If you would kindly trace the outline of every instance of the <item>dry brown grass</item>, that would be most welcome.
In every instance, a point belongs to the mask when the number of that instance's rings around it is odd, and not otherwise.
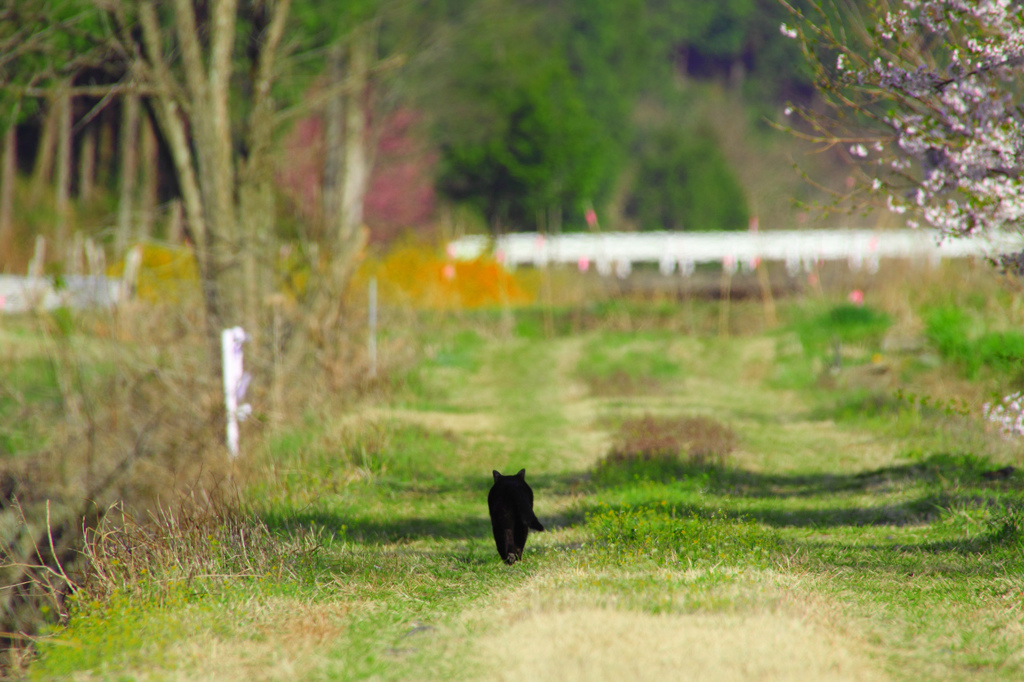
[[[663,417],[650,415],[627,419],[620,427],[609,453],[603,461],[604,465],[644,461],[660,460],[665,461],[682,460],[698,466],[711,465],[723,465],[738,443],[738,436],[732,428],[706,416]]]
[[[485,639],[483,645],[491,670],[487,679],[514,680],[525,677],[535,680],[740,680],[818,680],[841,681],[886,679],[863,653],[855,650],[855,642],[845,642],[799,618],[770,612],[734,614],[709,613],[657,615],[592,608],[586,609],[525,614],[498,635]],[[517,655],[526,649],[530,656]]]
[[[84,553],[88,560],[79,586],[84,598],[102,603],[115,594],[162,599],[180,589],[191,590],[193,581],[214,582],[243,577],[269,576],[294,578],[296,569],[303,565],[302,558],[316,551],[318,540],[313,535],[300,539],[300,546],[290,547],[276,538],[259,518],[248,512],[226,492],[217,489],[211,493],[202,490],[180,498],[173,506],[163,506],[139,516],[127,511],[123,504],[116,505],[106,513],[98,527],[86,533]]]

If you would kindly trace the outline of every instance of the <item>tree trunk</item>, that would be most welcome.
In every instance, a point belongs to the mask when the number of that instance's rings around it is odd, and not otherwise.
[[[57,136],[58,110],[52,97],[46,103],[47,108],[44,119],[32,175],[30,195],[33,202],[40,198],[45,187],[51,181],[55,152],[55,145]]]
[[[352,83],[345,96],[345,154],[344,177],[340,207],[339,240],[343,253],[353,246],[362,227],[364,200],[369,178],[367,104],[369,68],[373,55],[373,42],[371,32],[364,27],[355,30],[350,41],[349,74]],[[350,258],[356,254],[347,254]]]
[[[15,105],[15,115],[11,117],[3,138],[3,151],[0,163],[0,254],[10,254],[13,240],[13,210],[16,178],[17,174],[17,133],[15,123],[19,106]],[[8,266],[10,262],[0,262],[0,270]]]
[[[271,89],[276,53],[284,32],[290,2],[286,0],[278,5],[264,33],[264,41],[254,66],[253,103],[248,122],[248,156],[241,168],[238,179],[241,223],[239,230],[242,235],[244,297],[243,301],[244,321],[256,347],[260,348],[260,311],[270,278],[265,267],[271,253],[275,203],[273,168],[270,156],[270,144],[274,122],[274,105]]]
[[[190,105],[187,109],[177,98],[182,89],[164,56],[164,41],[155,4],[145,1],[138,3],[143,50],[148,61],[147,74],[163,93],[154,97],[155,115],[166,140],[173,160],[187,220],[187,235],[194,251],[204,304],[204,323],[212,375],[220,375],[220,352],[221,304],[217,279],[220,268],[215,259],[218,224],[206,222],[210,211],[206,205],[208,182],[203,181],[203,176],[211,171],[208,161],[208,136],[200,136],[201,125],[190,126],[201,116],[189,117],[189,111],[207,111],[205,80],[196,32],[194,10],[187,0],[176,0],[174,9],[178,37],[182,44],[180,54],[188,73],[203,82],[197,83],[189,82]],[[196,156],[189,138],[189,131],[195,136]]]
[[[190,111],[186,114],[196,153],[198,179],[206,228],[205,257],[200,269],[206,305],[207,326],[215,374],[220,372],[220,330],[241,323],[242,288],[241,284],[238,230],[234,200],[237,178],[233,162],[233,140],[229,116],[229,107],[232,49],[234,44],[237,0],[223,0],[211,3],[207,40],[208,60],[202,54],[204,45],[199,39],[194,10],[190,0],[174,0],[177,35],[182,50],[184,83],[190,94]]]
[[[96,154],[96,127],[88,126],[83,132],[82,141],[79,152],[79,171],[78,196],[82,202],[88,202],[93,199],[95,190]]]
[[[124,95],[123,102],[120,147],[121,157],[119,180],[119,198],[117,223],[115,233],[115,254],[119,255],[125,253],[132,238],[132,219],[135,201],[135,186],[138,172],[137,167],[138,126],[140,105],[138,96],[133,93]]]
[[[178,199],[173,199],[168,203],[167,216],[167,220],[165,230],[165,239],[172,244],[181,244],[184,240],[182,225],[182,202]]]
[[[59,91],[57,96],[58,116],[58,130],[55,207],[57,216],[56,241],[59,249],[65,245],[68,235],[68,224],[70,209],[70,199],[72,164],[72,99],[65,83]]]
[[[325,136],[326,150],[323,191],[324,219],[331,249],[331,270],[328,283],[329,297],[337,302],[354,270],[358,256],[365,245],[366,235],[363,225],[363,207],[370,172],[370,136],[367,123],[367,101],[369,76],[374,47],[373,33],[367,25],[354,30],[349,39],[347,54],[347,75],[344,70],[344,52],[340,43],[331,48],[328,58],[329,87],[339,87],[344,81],[346,86],[338,96],[329,100],[326,110]],[[334,326],[340,313],[336,304],[332,313],[325,313],[325,326]]]
[[[101,115],[97,146],[96,181],[102,186],[107,187],[114,176],[112,169],[115,156],[114,130],[115,126],[111,116],[111,111],[108,106]]]
[[[247,73],[234,72],[234,48],[238,39],[239,0],[211,0],[200,4],[191,0],[137,1],[139,33],[123,33],[124,42],[136,44],[133,74],[150,94],[154,118],[171,157],[185,215],[186,235],[194,251],[204,302],[204,325],[214,376],[220,376],[220,335],[222,328],[244,323],[250,334],[257,332],[261,290],[270,279],[265,268],[272,257],[259,251],[269,245],[273,220],[273,175],[269,157],[275,115],[271,93],[277,49],[282,39],[290,0],[272,0],[244,5],[254,23],[245,25],[248,57],[252,58],[253,69]],[[250,111],[249,119],[232,129],[231,111]],[[232,95],[241,93],[251,99],[231,108]],[[232,82],[248,76],[252,80],[232,89]],[[155,187],[155,171],[147,184]]]
[[[144,240],[149,238],[152,233],[155,212],[157,208],[159,175],[158,164],[158,151],[152,122],[148,116],[143,116],[140,121],[141,151],[141,186],[140,208],[137,218],[136,238]]]
[[[326,235],[334,235],[339,225],[344,170],[345,94],[339,90],[336,94],[328,99],[324,110],[325,144],[325,152],[321,191],[321,215]],[[337,42],[329,48],[327,56],[327,88],[339,88],[344,81],[344,53],[342,44]]]

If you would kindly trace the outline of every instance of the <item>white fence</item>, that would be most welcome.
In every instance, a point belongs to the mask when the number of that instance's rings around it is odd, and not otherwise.
[[[449,243],[449,257],[463,260],[474,259],[492,247],[496,259],[510,269],[523,265],[574,264],[584,271],[593,265],[601,275],[628,275],[633,265],[640,263],[657,263],[662,274],[669,275],[676,270],[689,275],[697,263],[717,262],[731,272],[741,264],[753,268],[760,260],[785,262],[791,276],[819,261],[847,261],[853,269],[876,269],[881,259],[925,259],[933,263],[945,258],[977,257],[1019,251],[1024,247],[1022,235],[1002,235],[996,240],[987,238],[953,239],[939,243],[933,233],[923,230],[838,230],[795,230],[698,233],[692,232],[580,233],[546,236],[535,233],[508,234],[492,241],[486,236],[466,236]]]
[[[0,275],[0,313],[18,313],[36,309],[50,310],[59,307],[85,308],[90,307],[108,307],[115,304],[123,296],[123,284],[121,279],[98,276],[84,276],[70,275],[63,278],[59,287],[52,278],[43,276],[28,276]]]
[[[50,310],[60,307],[83,308],[110,307],[132,296],[142,259],[142,248],[137,246],[129,250],[125,257],[124,277],[111,278],[99,273],[105,272],[103,251],[90,240],[81,240],[77,234],[70,262],[72,266],[81,265],[83,251],[87,261],[87,275],[75,274],[65,275],[59,279],[42,275],[46,244],[46,240],[41,236],[37,236],[34,256],[29,264],[27,276],[0,275],[0,313],[20,313],[32,310]]]

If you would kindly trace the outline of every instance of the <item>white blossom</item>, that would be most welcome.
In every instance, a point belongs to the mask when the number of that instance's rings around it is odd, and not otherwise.
[[[985,403],[983,407],[983,414],[986,420],[997,425],[1003,434],[1008,437],[1012,437],[1024,435],[1024,394],[1017,392],[1012,394],[1005,396],[996,404]]]
[[[836,65],[846,82],[856,83],[871,93],[881,92],[893,106],[883,122],[890,127],[895,145],[889,145],[884,165],[902,181],[887,183],[875,178],[871,189],[888,193],[887,206],[900,215],[910,211],[938,230],[942,236],[957,236],[1024,226],[1024,112],[1014,95],[1024,86],[1024,7],[1010,0],[895,0],[878,16],[874,34],[882,37],[858,67],[850,64],[848,45],[840,45]],[[930,40],[932,59],[917,59],[904,46],[921,44],[923,38]],[[851,156],[867,158],[869,149],[857,143],[848,148]],[[782,25],[783,34],[796,38],[797,30]],[[881,142],[871,148],[883,155]],[[927,65],[934,63],[944,64],[941,70]]]
[[[780,32],[785,36],[790,39],[794,39],[798,37],[798,33],[796,29],[789,27],[787,24],[783,23],[780,26]]]

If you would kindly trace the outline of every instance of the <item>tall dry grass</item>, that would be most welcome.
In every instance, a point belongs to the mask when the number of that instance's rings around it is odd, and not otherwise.
[[[109,311],[78,312],[64,309],[3,320],[8,332],[28,342],[10,345],[6,358],[0,355],[0,373],[37,385],[27,388],[11,385],[0,398],[18,422],[6,428],[19,449],[0,459],[0,648],[0,674],[17,670],[38,632],[68,617],[67,596],[83,593],[101,601],[114,591],[153,584],[155,574],[188,576],[263,571],[285,551],[239,501],[264,436],[275,425],[298,420],[305,412],[329,401],[347,400],[375,386],[384,391],[394,358],[407,358],[406,352],[384,353],[374,384],[368,378],[365,355],[365,320],[353,313],[325,346],[308,332],[313,326],[299,307],[286,316],[267,305],[267,321],[246,347],[246,368],[254,376],[245,400],[253,406],[253,416],[242,425],[242,454],[232,461],[226,451],[223,389],[203,337],[199,300],[187,296],[179,300],[134,302]],[[26,365],[36,368],[39,377],[25,376]],[[218,552],[212,552],[207,538],[218,540]]]
[[[64,309],[18,319],[19,333],[35,341],[31,349],[23,348],[0,360],[8,374],[16,363],[29,363],[52,381],[33,391],[11,390],[13,403],[26,450],[10,453],[0,463],[0,533],[0,630],[6,633],[7,657],[0,665],[15,666],[38,629],[66,617],[65,598],[79,586],[90,565],[82,553],[85,535],[102,523],[106,510],[117,502],[133,509],[149,509],[187,489],[213,489],[231,480],[234,472],[217,445],[223,428],[218,409],[222,400],[187,309],[162,309],[81,314]]]

